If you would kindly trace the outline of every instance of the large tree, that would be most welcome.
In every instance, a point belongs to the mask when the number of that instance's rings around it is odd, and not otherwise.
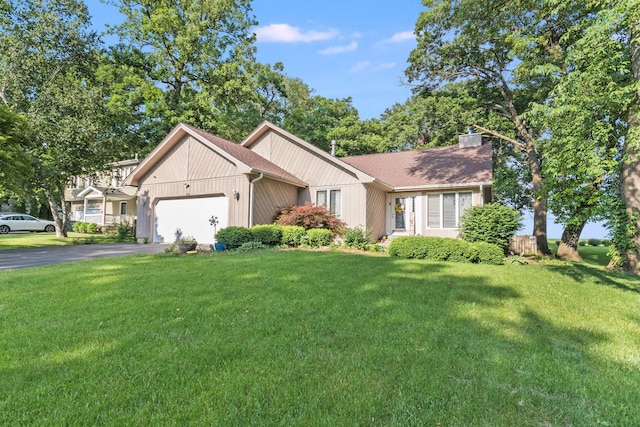
[[[251,69],[254,63],[254,35],[250,29],[256,24],[251,11],[250,0],[104,0],[118,7],[125,20],[110,30],[120,37],[120,44],[112,48],[110,55],[112,62],[108,67],[113,85],[111,108],[128,108],[142,114],[138,119],[138,124],[132,123],[131,129],[142,128],[142,139],[138,143],[142,148],[145,144],[144,136],[163,134],[179,122],[186,122],[206,129],[227,138],[236,139],[241,136],[234,127],[225,124],[237,120],[236,113],[246,106],[246,100],[251,94]]]
[[[7,192],[19,192],[29,180],[32,174],[31,158],[23,145],[24,121],[23,117],[11,112],[6,106],[0,103],[0,194]]]
[[[79,0],[6,0],[0,16],[0,97],[7,106],[25,117],[26,123],[23,145],[33,160],[34,175],[28,190],[43,192],[48,202],[51,213],[56,222],[57,236],[66,237],[67,205],[64,199],[64,190],[71,177],[102,168],[112,154],[107,148],[103,124],[102,95],[94,80],[100,39],[90,28],[89,14],[85,4]]]

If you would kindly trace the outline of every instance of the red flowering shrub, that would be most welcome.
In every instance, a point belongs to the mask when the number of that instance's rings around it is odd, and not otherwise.
[[[300,226],[307,230],[319,228],[331,230],[333,235],[341,235],[346,224],[335,216],[323,206],[314,206],[312,203],[308,203],[303,206],[293,206],[281,209],[279,214],[275,222],[280,225],[295,225]]]

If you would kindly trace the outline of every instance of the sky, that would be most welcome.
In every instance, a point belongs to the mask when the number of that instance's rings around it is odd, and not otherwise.
[[[282,62],[289,77],[300,78],[321,97],[341,99],[351,97],[363,120],[378,117],[395,103],[403,103],[411,94],[410,88],[402,83],[410,52],[417,45],[413,31],[420,12],[425,9],[418,0],[253,0],[252,9],[259,24],[254,30],[257,36],[257,60],[262,63],[272,64]],[[117,9],[98,0],[86,0],[96,31],[103,31],[106,23],[116,24],[123,20]]]
[[[257,60],[262,63],[271,64],[282,62],[289,77],[299,78],[320,96],[339,99],[351,97],[362,119],[376,118],[396,103],[402,103],[411,96],[411,89],[403,82],[409,54],[416,45],[416,39],[413,31],[420,13],[424,8],[419,0],[253,0],[252,6],[258,25],[253,29],[257,36]],[[117,9],[98,0],[86,0],[97,31],[104,31],[106,24],[117,24],[123,19]],[[582,238],[604,238],[608,232],[599,224],[589,223],[584,229]],[[560,238],[563,229],[550,218],[548,222],[548,235],[553,238]],[[526,214],[524,220],[525,225],[519,233],[530,233],[532,229],[532,215]]]

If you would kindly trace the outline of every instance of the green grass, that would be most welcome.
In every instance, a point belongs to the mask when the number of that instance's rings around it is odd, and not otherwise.
[[[95,243],[115,243],[116,239],[114,237],[98,234],[91,235],[73,232],[68,232],[68,238],[57,238],[55,233],[20,233],[0,234],[0,251],[4,250],[20,248],[70,245],[74,244]]]
[[[340,252],[262,251],[188,256],[135,256],[5,272],[0,275],[0,425],[354,425],[501,426],[632,426],[640,419],[640,279],[586,264],[538,264],[494,266],[428,262]]]

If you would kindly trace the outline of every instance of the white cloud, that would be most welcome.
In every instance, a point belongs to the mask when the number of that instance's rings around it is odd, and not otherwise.
[[[392,37],[384,41],[386,43],[397,43],[411,40],[415,40],[416,36],[415,35],[412,31],[405,31],[403,32],[395,33]]]
[[[350,69],[350,73],[357,73],[362,72],[371,68],[371,62],[369,61],[364,61],[358,63],[353,67]]]
[[[350,44],[341,46],[337,46],[329,47],[318,52],[321,54],[326,55],[328,55],[339,54],[347,52],[354,51],[358,48],[358,44],[356,41],[352,41]]]
[[[286,24],[271,24],[267,26],[257,27],[254,31],[259,42],[282,42],[287,43],[306,42],[310,42],[326,40],[337,37],[340,33],[336,30],[320,31],[311,30],[305,31],[293,26]]]
[[[349,71],[353,74],[358,73],[371,71],[384,70],[393,68],[396,66],[396,62],[378,63],[374,63],[370,61],[362,61],[353,66]]]

